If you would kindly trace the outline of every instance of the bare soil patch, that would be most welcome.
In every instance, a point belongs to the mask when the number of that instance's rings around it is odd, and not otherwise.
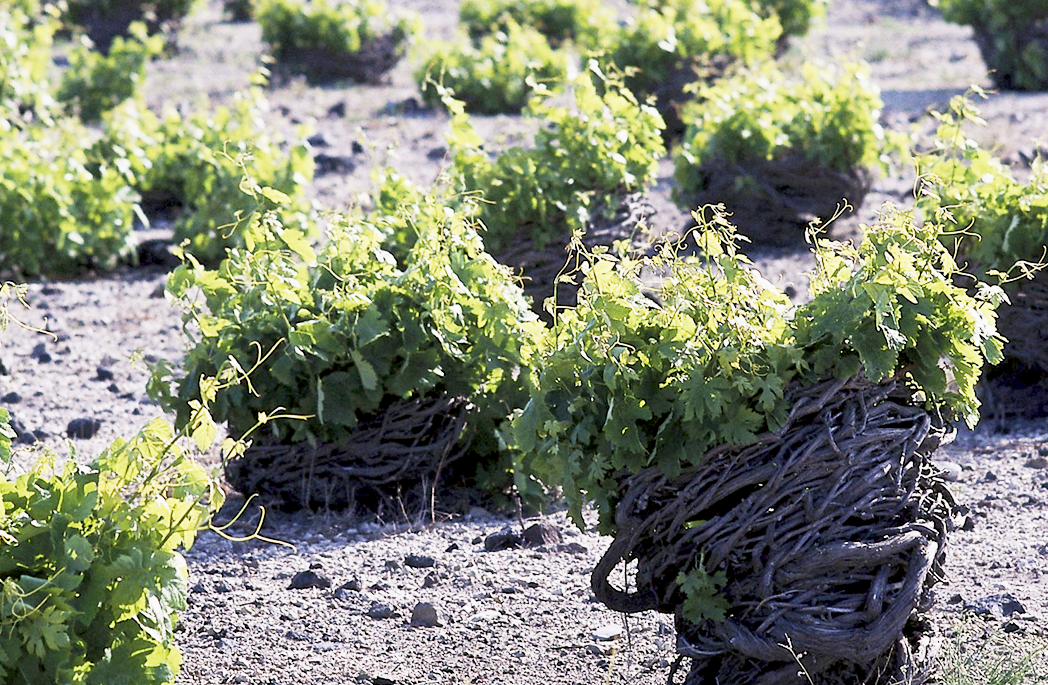
[[[206,533],[189,553],[191,596],[179,632],[185,663],[178,682],[325,685],[332,683],[525,683],[576,684],[665,682],[675,657],[672,618],[652,613],[624,618],[594,600],[589,574],[609,541],[574,529],[556,510],[541,520],[559,530],[562,539],[537,547],[487,551],[485,539],[504,530],[521,532],[517,519],[476,509],[429,523],[419,511],[398,511],[394,506],[371,518],[270,513],[263,531],[295,546],[233,542]],[[23,430],[58,450],[87,460],[116,437],[129,435],[158,412],[145,396],[146,360],[182,356],[179,315],[162,297],[163,271],[138,269],[71,281],[31,283],[29,321],[56,332],[57,341],[12,328],[1,351],[0,394]],[[972,615],[980,632],[1003,633],[1043,646],[1048,632],[1048,423],[1000,416],[963,435],[936,455],[956,477],[952,489],[967,509],[949,543],[946,578],[931,617],[947,648],[958,619]],[[310,123],[319,135],[314,152],[341,161],[313,184],[314,198],[333,209],[354,205],[371,186],[371,170],[388,163],[419,184],[433,182],[444,159],[444,115],[421,108],[409,61],[395,68],[387,85],[311,87],[298,79],[271,88],[274,128]],[[927,129],[922,115],[975,83],[990,87],[970,29],[944,23],[918,0],[834,0],[826,24],[791,49],[790,59],[859,57],[870,61],[874,80],[884,89],[884,125],[905,132]],[[220,101],[246,85],[262,51],[257,25],[224,23],[218,0],[186,22],[178,57],[154,65],[148,82],[151,105],[192,102],[201,91]],[[983,107],[991,126],[977,135],[1011,162],[1022,166],[1043,144],[1048,125],[1048,94],[995,94]],[[754,246],[752,254],[768,279],[802,292],[810,258],[803,249]],[[905,203],[913,188],[910,170],[877,179],[862,208],[833,228],[848,236],[884,202]],[[399,0],[422,14],[428,36],[451,35],[458,11],[455,0]],[[667,160],[649,200],[659,211],[653,222],[668,231],[683,228],[689,215],[668,200],[672,165]],[[527,127],[516,117],[476,117],[479,131],[494,144],[518,143]],[[82,417],[100,422],[93,438],[69,438],[68,423]],[[250,517],[230,530],[240,534],[252,529]],[[1036,664],[1048,680],[1048,656]],[[416,607],[430,603],[436,615]]]

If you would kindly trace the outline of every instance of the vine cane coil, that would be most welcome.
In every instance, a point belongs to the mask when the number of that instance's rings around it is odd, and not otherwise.
[[[1048,275],[1040,271],[1033,280],[1018,281],[1014,287],[1007,290],[1012,304],[1000,308],[998,316],[998,329],[1009,339],[1005,349],[1006,358],[1014,359],[1048,373],[1048,286]]]
[[[1009,68],[1009,64],[1023,59],[1022,55],[1027,51],[1044,53],[1048,48],[1048,18],[1025,22],[1022,26],[1014,25],[1010,27],[1015,33],[1005,33],[989,22],[973,25],[973,36],[990,71],[990,76],[998,88],[1005,90],[1041,90],[1048,89],[1048,80],[1042,72],[1036,83],[1023,83],[1022,78]]]
[[[872,683],[883,672],[910,673],[908,682],[919,681],[901,638],[913,612],[928,608],[930,586],[939,579],[953,499],[926,459],[947,432],[926,410],[899,399],[897,382],[874,384],[860,376],[792,390],[793,410],[784,426],[747,447],[717,447],[673,479],[651,467],[628,478],[616,510],[616,538],[591,575],[593,591],[608,607],[628,613],[654,609],[675,614],[679,654],[693,659],[688,684],[774,685],[807,682],[798,679],[798,656],[816,683]],[[725,570],[728,582],[720,591],[732,607],[725,622],[692,623],[682,614],[683,595],[675,579],[696,566],[701,556],[709,573]],[[637,562],[635,590],[613,588],[608,577],[623,563]]]
[[[313,445],[309,443],[252,445],[241,458],[227,462],[225,469],[227,481],[243,494],[256,493],[294,508],[343,508],[356,501],[370,497],[397,494],[397,489],[426,481],[433,483],[443,469],[463,454],[469,446],[463,439],[469,406],[462,398],[435,396],[397,402],[380,414],[360,422],[358,428],[344,441]]]
[[[707,185],[692,198],[692,206],[722,203],[732,215],[734,224],[757,245],[788,246],[800,244],[804,241],[804,230],[811,221],[817,218],[827,220],[834,216],[845,199],[855,207],[860,206],[868,193],[872,182],[871,173],[864,167],[841,171],[819,166],[801,153],[782,154],[771,160],[758,159],[732,163],[711,162],[702,166]],[[736,182],[741,178],[749,179],[750,183],[739,189]]]
[[[377,85],[382,84],[387,78],[388,72],[394,68],[401,58],[402,52],[393,32],[391,32],[364,43],[359,51],[351,53],[317,46],[304,47],[288,46],[281,49],[281,61],[292,64],[305,71],[309,79],[315,82],[324,82],[342,79],[348,79],[358,83]]]
[[[1048,304],[1048,276],[1042,270],[1031,280],[1022,280],[1006,286],[1010,303],[999,308],[998,313],[997,328],[1008,341],[1004,350],[1005,362],[986,370],[980,391],[984,417],[999,421],[1006,421],[1014,417],[1038,418],[1048,415]]]
[[[573,307],[577,303],[578,282],[577,265],[582,258],[571,242],[571,236],[566,234],[551,240],[542,248],[536,248],[530,236],[524,233],[518,240],[496,255],[500,263],[519,270],[525,295],[532,299],[536,313],[546,316],[543,305],[546,299],[555,295],[557,308]],[[607,203],[600,203],[590,211],[591,221],[582,237],[583,244],[589,249],[599,246],[610,246],[617,240],[629,240],[634,249],[642,249],[648,236],[641,234],[656,211],[651,203],[640,193],[632,193],[613,199],[610,208]],[[573,282],[557,281],[562,274],[574,275]]]

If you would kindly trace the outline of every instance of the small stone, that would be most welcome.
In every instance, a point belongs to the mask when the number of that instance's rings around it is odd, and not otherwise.
[[[387,116],[410,116],[419,114],[425,110],[416,98],[409,97],[401,101],[392,101],[387,103],[379,112],[380,115]]]
[[[601,641],[608,641],[618,639],[624,630],[621,624],[609,624],[600,627],[592,632],[592,636],[594,640]]]
[[[326,589],[331,587],[331,579],[312,570],[305,570],[295,574],[291,579],[288,589],[302,589],[313,588]]]
[[[352,173],[356,167],[356,163],[349,157],[321,153],[314,156],[315,168],[315,175],[322,176],[329,174],[344,173]]]
[[[351,153],[355,155],[364,154],[365,150],[362,144],[358,141],[354,140],[351,144]]]
[[[1017,600],[1009,592],[978,599],[965,606],[977,615],[984,616],[988,615],[1000,619],[1018,614],[1026,613],[1026,609],[1022,603]]]
[[[390,618],[393,614],[393,610],[390,606],[383,603],[375,602],[371,606],[367,612],[367,615],[371,618],[377,620],[382,620]]]
[[[1031,459],[1027,461],[1024,465],[1029,468],[1038,469],[1044,469],[1048,468],[1048,459],[1042,456],[1038,456]]]
[[[439,578],[435,572],[429,572],[426,576],[423,582],[422,587],[426,589],[433,587],[440,584]]]
[[[337,599],[344,599],[351,593],[355,593],[361,591],[361,584],[357,578],[353,578],[340,586],[334,591],[333,596]]]
[[[102,424],[101,420],[94,418],[78,418],[70,421],[67,426],[66,433],[68,437],[76,439],[89,439],[95,436],[98,432]]]
[[[1024,633],[1025,629],[1021,626],[1013,621],[1009,621],[1003,624],[1003,631],[1006,633]]]
[[[411,615],[410,624],[417,627],[436,627],[440,625],[439,617],[435,608],[431,603],[425,602],[420,602],[414,608]]]
[[[544,521],[539,523],[534,524],[526,529],[524,533],[524,543],[526,547],[551,546],[561,543],[562,537],[559,529],[553,524]]]
[[[47,351],[44,343],[38,343],[32,350],[29,356],[41,363],[48,363],[52,361],[52,357]]]
[[[95,379],[99,381],[110,381],[114,380],[115,376],[112,370],[102,366],[96,367],[96,375]]]
[[[287,639],[297,641],[308,641],[308,637],[294,630],[290,630],[285,633],[284,637]]]
[[[0,403],[7,405],[16,404],[21,402],[22,398],[20,394],[16,392],[10,392],[3,395],[0,399]]]
[[[445,549],[445,552],[448,553],[458,550],[460,548],[458,544],[453,542]]]
[[[508,531],[496,533],[488,535],[484,540],[484,545],[485,551],[492,552],[518,548],[522,547],[522,539],[520,535],[514,532]]]
[[[984,477],[983,482],[994,482],[998,480],[998,477],[992,471],[988,471]]]
[[[410,554],[404,557],[404,564],[409,567],[418,569],[427,568],[431,568],[436,565],[436,561],[432,556]]]
[[[432,161],[439,161],[443,159],[448,153],[448,148],[441,146],[433,148],[427,152],[427,158]]]
[[[948,604],[955,604],[963,602],[963,596],[958,593],[954,593],[947,601]]]
[[[490,609],[481,611],[475,614],[468,619],[472,623],[490,622],[497,620],[500,616],[500,612]]]
[[[563,553],[575,554],[576,555],[588,553],[589,549],[577,542],[573,542],[566,544],[556,546],[556,551]]]
[[[938,465],[942,473],[943,479],[949,482],[956,482],[960,479],[962,472],[962,467],[958,464],[954,462],[941,462]]]
[[[372,680],[373,685],[396,685],[396,680],[390,677],[384,676],[378,675],[380,676],[375,676]]]
[[[342,118],[346,116],[346,104],[343,100],[343,102],[339,102],[332,106],[328,109],[327,114],[329,117]]]
[[[306,139],[308,144],[314,147],[328,147],[329,143],[323,133],[318,132]]]
[[[108,391],[114,394],[118,394],[122,391],[117,384],[111,383],[107,388]]]

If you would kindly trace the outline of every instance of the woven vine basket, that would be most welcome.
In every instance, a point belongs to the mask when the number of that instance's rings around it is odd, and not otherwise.
[[[356,430],[345,440],[333,443],[253,444],[242,457],[227,462],[224,473],[229,484],[244,494],[257,494],[288,509],[343,509],[360,504],[371,506],[385,498],[402,496],[417,488],[432,488],[449,466],[467,450],[469,444],[463,440],[469,404],[462,399],[444,396],[435,396],[397,402],[380,414],[360,422]]]
[[[363,44],[360,50],[352,53],[320,47],[281,47],[279,51],[279,65],[294,73],[303,73],[311,82],[318,83],[347,79],[359,83],[376,85],[384,82],[388,73],[396,66],[402,55],[401,43],[393,31]]]
[[[924,409],[911,405],[897,383],[874,384],[860,377],[792,390],[793,410],[785,426],[748,447],[714,447],[699,464],[670,479],[653,467],[627,478],[615,517],[618,533],[592,574],[592,590],[611,609],[627,612],[654,610],[675,614],[678,654],[691,659],[688,685],[807,685],[800,664],[818,685],[924,683],[923,658],[912,647],[914,617],[930,604],[929,588],[939,579],[953,500],[927,458],[947,434],[944,425]],[[726,580],[718,592],[730,605],[726,620],[693,623],[685,616],[678,574],[695,569],[700,562],[711,576],[723,572]],[[610,580],[635,561],[636,576],[627,589],[616,588]]]
[[[982,397],[986,413],[993,418],[1006,419],[1010,417],[1048,417],[1048,274],[1041,270],[1032,280],[1020,280],[1007,288],[1011,303],[998,309],[997,328],[1008,341],[1004,350],[1005,362],[987,370],[982,387]]]
[[[119,0],[113,3],[91,3],[77,4],[74,9],[75,21],[82,26],[98,51],[107,54],[115,37],[128,35],[129,24],[139,20],[146,24],[148,33],[153,34],[165,29],[170,32],[168,40],[173,41],[174,34],[180,23],[180,17],[174,17],[164,3],[156,3],[161,7],[159,12],[150,10],[142,0]]]
[[[499,262],[516,269],[521,277],[524,294],[532,300],[534,310],[542,316],[547,316],[542,306],[546,299],[555,295],[558,308],[576,306],[579,286],[578,266],[584,256],[571,243],[571,235],[558,236],[541,248],[536,248],[530,236],[524,231],[515,242],[495,256]],[[581,240],[587,251],[599,246],[611,246],[615,241],[628,240],[633,249],[643,250],[649,239],[642,229],[656,212],[651,203],[640,193],[625,194],[613,201],[614,209],[609,210],[606,203],[596,207],[590,212],[591,220]],[[558,281],[559,276],[575,274],[574,278]]]
[[[1008,294],[1011,301],[1010,305],[1002,306],[998,313],[998,328],[1008,341],[1005,350],[1006,356],[1048,373],[1048,274],[1041,270],[1032,280],[1024,280],[1016,282],[1013,287],[1008,287]]]
[[[771,160],[759,159],[732,164],[713,162],[704,164],[702,170],[706,180],[706,187],[690,200],[693,206],[723,203],[732,217],[732,222],[757,245],[786,246],[803,244],[805,227],[814,219],[830,220],[846,200],[855,208],[861,205],[871,186],[872,176],[864,166],[847,171],[839,171],[817,165],[802,154],[784,154]]]
[[[712,57],[692,60],[684,60],[674,68],[666,79],[655,87],[652,93],[655,97],[655,106],[665,123],[663,138],[667,145],[680,140],[687,128],[681,116],[681,112],[685,105],[695,99],[694,92],[696,84],[710,84],[725,76],[734,61],[726,55],[717,55]]]
[[[998,88],[1005,90],[1048,90],[1048,75],[1034,71],[1033,65],[1027,61],[1026,55],[1032,54],[1048,55],[1048,19],[1042,19],[1008,27],[1011,31],[1007,34],[997,31],[989,22],[973,24],[973,35],[986,64],[990,69],[990,76]]]

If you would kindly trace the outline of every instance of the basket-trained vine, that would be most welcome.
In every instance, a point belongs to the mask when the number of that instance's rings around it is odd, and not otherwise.
[[[205,262],[217,262],[224,256],[226,247],[243,245],[243,234],[249,222],[237,221],[236,215],[278,206],[262,197],[260,206],[240,189],[245,173],[290,199],[279,205],[284,222],[304,228],[310,224],[308,205],[304,199],[305,186],[312,180],[314,164],[303,130],[292,140],[271,131],[266,123],[269,106],[259,88],[237,96],[231,106],[210,107],[205,101],[189,114],[168,110],[161,118],[133,100],[107,116],[105,141],[128,152],[131,174],[149,212],[167,207],[179,210],[174,228],[175,243],[188,242],[187,251]]]
[[[480,148],[480,139],[473,134],[467,117],[460,113],[453,118],[452,151],[454,155],[453,170],[461,176],[464,187],[481,191],[486,201],[480,205],[480,217],[486,227],[485,242],[496,253],[524,237],[540,249],[553,240],[569,237],[574,230],[585,228],[590,219],[589,215],[621,194],[643,190],[653,180],[664,149],[660,134],[663,124],[660,115],[650,106],[640,102],[615,79],[607,79],[592,60],[588,71],[569,84],[571,103],[562,107],[550,96],[534,103],[527,115],[546,124],[535,133],[534,146],[509,148],[491,160]]]
[[[251,387],[239,386],[214,393],[213,416],[237,436],[257,421],[259,414],[291,413],[307,420],[269,424],[258,437],[259,446],[283,445],[284,458],[276,462],[269,456],[227,465],[227,473],[270,488],[263,493],[298,505],[345,506],[353,501],[346,489],[359,485],[409,488],[425,474],[434,479],[437,463],[469,452],[474,458],[464,462],[475,471],[480,455],[494,453],[494,423],[520,403],[518,373],[541,328],[508,270],[488,256],[467,214],[429,195],[407,217],[415,232],[415,242],[401,262],[382,247],[391,235],[365,220],[333,218],[326,247],[315,257],[301,235],[268,216],[257,226],[253,249],[232,251],[216,272],[191,262],[173,272],[168,288],[199,333],[191,333],[184,368],[169,396],[159,371],[153,392],[176,410],[211,393],[197,378],[221,373],[230,363],[248,370],[265,360],[251,377]],[[383,443],[381,427],[388,419],[417,437],[393,450]],[[437,445],[410,474],[401,473],[397,467],[432,437]],[[327,463],[313,447],[348,445]],[[464,418],[448,441],[443,418]],[[188,421],[187,409],[179,409],[178,426]],[[370,477],[355,480],[355,469],[366,470]],[[354,444],[369,455],[364,461],[353,451]],[[369,478],[384,467],[388,478]],[[195,303],[192,295],[199,288],[204,300]],[[432,401],[452,403],[434,411]],[[302,489],[304,478],[313,488]]]
[[[262,28],[262,39],[269,44],[278,66],[317,81],[346,78],[365,83],[379,83],[401,58],[416,28],[416,19],[391,11],[382,0],[314,0],[261,0],[256,11],[256,18]]]
[[[931,4],[940,8],[945,20],[973,27],[974,36],[984,60],[991,71],[990,76],[999,88],[1014,90],[1048,90],[1048,6],[1038,0],[932,0]]]
[[[690,98],[684,87],[699,81],[717,79],[732,64],[759,64],[771,59],[782,30],[776,17],[763,18],[744,0],[671,0],[638,7],[635,15],[610,36],[606,59],[627,72],[626,84],[639,98],[656,95],[660,112],[671,126],[667,132],[677,137],[681,131],[678,114],[679,107]]]
[[[592,49],[599,48],[602,37],[613,28],[613,17],[604,5],[596,0],[529,0],[522,2],[507,0],[466,0],[460,7],[460,21],[466,28],[471,38],[478,41],[483,35],[507,29],[507,20],[511,20],[520,25],[532,26],[547,38],[554,47],[558,47],[566,41],[571,41],[583,48]]]
[[[584,239],[590,246],[644,238],[644,221],[653,211],[636,197],[652,182],[664,149],[661,136],[663,121],[653,107],[641,103],[615,79],[607,79],[593,60],[587,72],[568,85],[572,102],[564,107],[551,97],[533,103],[527,114],[544,125],[536,131],[533,146],[509,148],[492,159],[479,147],[480,139],[473,133],[467,116],[461,112],[453,114],[451,140],[454,170],[464,188],[480,192],[483,197],[478,216],[486,228],[485,242],[500,261],[522,270],[526,289],[540,311],[556,288],[560,304],[571,305],[571,283],[557,283],[569,257],[568,249],[576,234],[586,233]]]
[[[170,33],[176,30],[181,21],[194,9],[199,0],[66,0],[65,20],[69,23],[83,28],[90,39],[102,53],[107,54],[114,40],[119,36],[128,36],[131,25],[137,22],[144,22],[150,35],[160,32]]]
[[[1005,351],[1008,363],[992,373],[987,393],[993,398],[992,410],[999,414],[1043,415],[1048,409],[1041,389],[1048,377],[1048,354],[1044,342],[1048,333],[1048,279],[1042,269],[1048,258],[1048,168],[1042,160],[1035,161],[1028,177],[1020,181],[993,153],[979,147],[966,132],[966,126],[981,122],[977,110],[966,97],[957,96],[948,111],[936,114],[939,124],[932,149],[917,157],[922,182],[919,204],[928,215],[951,223],[955,230],[943,239],[969,271],[985,279],[1001,278],[1010,302],[1000,312],[999,328],[1009,341]]]
[[[465,36],[453,41],[433,42],[425,49],[427,53],[415,75],[424,101],[431,106],[441,105],[445,90],[453,91],[455,97],[464,103],[468,112],[479,114],[519,113],[534,95],[537,84],[563,80],[566,74],[568,55],[552,48],[545,36],[533,27],[519,24],[511,18],[506,18],[502,29],[482,35],[475,41]]]
[[[9,2],[0,6],[0,43],[5,47],[0,54],[0,116],[9,120],[16,118],[24,111],[32,111],[42,108],[46,110],[51,100],[48,78],[54,33],[59,27],[55,17],[46,13],[36,0],[27,0],[23,2]]]
[[[935,114],[939,124],[931,149],[917,157],[922,180],[920,204],[929,216],[950,220],[959,229],[946,237],[948,242],[967,263],[968,268],[985,278],[994,272],[1018,275],[1016,264],[1033,266],[1043,261],[1048,247],[1048,168],[1043,161],[1035,161],[1027,180],[1018,180],[1011,169],[992,153],[978,146],[965,129],[981,122],[978,110],[967,97],[956,96],[947,111]]]
[[[1000,289],[985,286],[973,297],[950,282],[955,269],[934,225],[910,226],[907,214],[898,214],[870,230],[859,249],[821,240],[816,255],[820,266],[812,281],[813,302],[794,308],[786,296],[763,281],[735,249],[733,236],[719,218],[699,234],[698,241],[711,263],[664,257],[617,262],[607,255],[590,266],[576,308],[562,312],[547,345],[541,350],[529,405],[513,422],[512,435],[523,456],[522,474],[536,474],[543,482],[562,486],[576,521],[581,523],[581,503],[593,500],[602,516],[602,529],[610,531],[621,471],[631,473],[655,464],[671,477],[684,465],[700,464],[706,451],[718,445],[745,445],[783,424],[789,412],[783,393],[790,384],[811,385],[830,377],[846,378],[862,373],[875,382],[898,376],[923,397],[922,403],[955,413],[973,425],[978,417],[974,385],[985,358],[999,362],[1002,342],[995,334],[993,310],[999,301]],[[656,292],[662,305],[645,296],[639,273],[645,267],[670,274]]]
[[[861,66],[851,65],[836,74],[807,65],[800,79],[791,78],[773,66],[747,71],[699,90],[698,100],[685,108],[682,116],[688,127],[675,159],[676,197],[681,204],[724,203],[740,226],[753,232],[757,241],[781,244],[800,241],[801,228],[814,218],[829,219],[844,199],[858,206],[867,192],[871,173],[883,165],[887,144],[878,119],[882,103],[878,92]]]
[[[0,214],[5,218],[0,230],[0,272],[25,276],[43,274],[68,275],[87,268],[108,269],[132,253],[131,235],[138,197],[124,171],[130,165],[126,155],[120,148],[93,144],[93,134],[75,118],[59,118],[49,124],[33,124],[20,128],[0,129],[0,155],[4,160],[4,171],[0,178]]]
[[[94,122],[99,120],[103,112],[110,110],[129,98],[136,97],[144,80],[147,62],[163,50],[163,41],[160,36],[147,36],[145,24],[138,22],[128,28],[128,37],[119,36],[114,39],[107,56],[95,51],[89,41],[80,42],[69,54],[69,66],[64,73],[56,93],[56,99],[74,111],[85,121]]]
[[[818,240],[812,302],[797,307],[756,275],[735,248],[734,232],[718,214],[706,219],[698,235],[705,259],[688,261],[665,254],[649,261],[597,259],[589,265],[577,308],[563,311],[535,361],[530,401],[507,428],[507,441],[519,450],[516,475],[562,488],[572,516],[581,526],[583,502],[595,502],[603,530],[617,537],[593,575],[594,592],[613,608],[625,611],[656,609],[676,613],[680,652],[695,659],[688,683],[705,683],[715,673],[722,683],[787,682],[796,676],[798,654],[813,675],[833,668],[860,669],[886,658],[940,563],[951,501],[927,472],[926,457],[942,435],[940,412],[973,423],[979,418],[974,386],[985,361],[999,362],[1003,343],[993,327],[1001,290],[983,285],[974,296],[953,284],[954,263],[935,224],[914,225],[911,213],[894,213],[869,230],[859,248]],[[867,589],[878,577],[899,579],[874,612],[863,618]],[[616,590],[608,577],[620,562],[638,561],[635,590]],[[645,295],[639,272],[646,267],[667,275],[655,301]],[[904,519],[928,534],[899,527]],[[785,648],[787,634],[793,640],[794,654]],[[842,578],[871,580],[848,585]]]
[[[813,22],[824,17],[829,0],[756,0],[753,4],[762,17],[774,15],[778,20],[782,29],[782,39],[793,37],[801,37],[807,34]]]
[[[87,467],[70,460],[60,467],[54,454],[45,454],[22,476],[4,475],[0,480],[4,512],[0,522],[0,626],[0,683],[129,683],[158,684],[173,683],[182,660],[174,639],[178,612],[187,606],[188,570],[178,548],[188,548],[223,500],[216,482],[176,444],[172,426],[157,418],[129,440],[118,440]],[[0,432],[3,427],[5,410],[0,409]]]

